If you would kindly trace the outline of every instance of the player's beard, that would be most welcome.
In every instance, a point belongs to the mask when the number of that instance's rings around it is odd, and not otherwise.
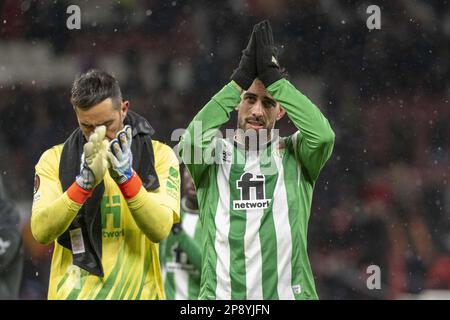
[[[240,143],[245,146],[246,149],[254,150],[258,150],[263,148],[272,137],[272,130],[274,126],[274,122],[268,122],[261,117],[257,118],[253,117],[249,117],[243,118],[243,117],[238,119],[238,130],[235,135],[235,139]],[[261,123],[261,128],[254,128],[248,124],[248,121],[255,121]],[[257,139],[249,138],[253,137]]]
[[[261,129],[263,129],[267,128],[266,121],[263,117],[255,117],[249,116],[251,117],[242,117],[238,119],[238,128],[243,130],[245,131],[249,129],[253,129],[257,131]],[[249,121],[258,123],[261,127],[262,128],[253,128],[249,122]]]

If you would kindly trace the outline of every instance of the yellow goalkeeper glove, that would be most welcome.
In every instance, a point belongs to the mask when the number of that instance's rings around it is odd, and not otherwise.
[[[83,149],[84,151],[81,158],[80,174],[76,178],[76,183],[82,188],[86,190],[91,190],[102,181],[108,169],[107,152],[109,145],[108,141],[105,140],[106,126],[98,126],[95,130],[89,137],[89,141],[85,144]]]

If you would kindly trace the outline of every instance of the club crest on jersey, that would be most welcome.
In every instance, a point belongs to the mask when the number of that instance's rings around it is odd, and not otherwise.
[[[247,172],[241,175],[240,179],[236,181],[236,186],[240,191],[240,200],[233,200],[233,210],[245,210],[260,209],[264,209],[268,208],[270,203],[270,199],[266,199],[265,194],[265,176],[261,174],[255,174]]]

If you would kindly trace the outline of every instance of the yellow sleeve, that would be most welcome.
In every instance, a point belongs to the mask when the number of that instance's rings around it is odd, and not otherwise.
[[[35,186],[33,203],[32,207],[31,226],[32,234],[37,241],[43,244],[47,244],[53,241],[63,233],[69,227],[82,205],[73,201],[68,197],[67,192],[62,193],[62,188],[59,179],[59,155],[60,151],[58,145],[44,152],[35,168]]]
[[[177,224],[180,220],[180,181],[179,162],[173,150],[168,146],[157,141],[154,142],[155,158],[155,169],[158,175],[160,186],[156,193],[160,195],[163,204],[173,211],[173,222]]]
[[[168,236],[174,222],[179,222],[180,218],[180,183],[179,164],[174,152],[167,146],[155,141],[153,144],[155,157],[155,169],[159,180],[160,186],[155,192],[148,192],[141,186],[137,194],[126,201],[137,225],[152,242],[159,242]]]

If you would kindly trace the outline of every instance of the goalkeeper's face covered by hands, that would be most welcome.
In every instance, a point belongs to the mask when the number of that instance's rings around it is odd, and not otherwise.
[[[106,133],[105,137],[110,141],[114,139],[116,135],[123,127],[123,122],[127,114],[129,103],[128,101],[118,102],[117,101],[115,106],[112,98],[108,98],[87,109],[75,107],[74,106],[80,129],[87,140],[96,127],[103,125],[106,127]]]
[[[240,104],[237,106],[238,116],[238,128],[244,131],[251,130],[255,130],[259,132],[261,130],[267,130],[268,137],[270,137],[270,132],[274,127],[276,122],[284,116],[285,110],[280,105],[267,91],[264,85],[259,79],[255,79],[250,87],[247,91],[243,91]]]

